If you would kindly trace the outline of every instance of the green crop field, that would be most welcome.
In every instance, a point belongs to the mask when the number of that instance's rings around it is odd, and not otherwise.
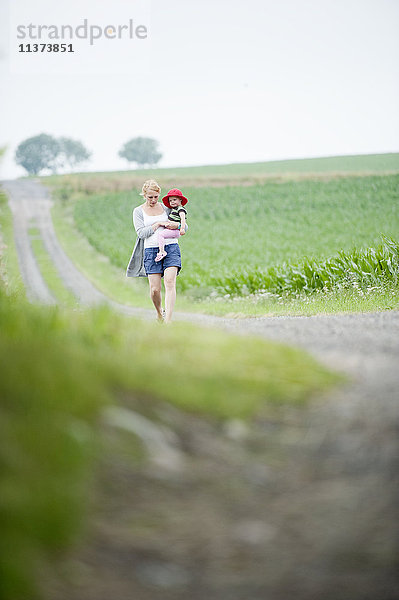
[[[279,184],[273,183],[255,186],[183,188],[190,200],[188,207],[190,231],[180,242],[184,259],[184,268],[179,279],[180,290],[202,289],[205,294],[212,291],[217,281],[253,272],[264,271],[287,263],[296,264],[306,257],[313,260],[325,259],[339,252],[376,246],[381,242],[381,233],[399,240],[399,175],[340,178],[330,181],[293,181]],[[78,228],[98,251],[110,258],[111,262],[122,269],[126,267],[135,237],[131,219],[132,208],[142,201],[137,191],[89,196],[76,202],[74,214]]]
[[[132,224],[132,209],[143,201],[139,194],[144,178],[154,177],[165,190],[179,186],[189,198],[189,232],[182,241],[183,269],[178,279],[180,309],[226,314],[232,312],[231,301],[235,302],[233,313],[248,314],[307,314],[311,311],[360,310],[377,310],[397,306],[398,296],[396,249],[399,236],[399,154],[350,156],[245,164],[78,174],[46,177],[43,181],[57,200],[53,215],[58,233],[67,252],[100,289],[118,301],[148,306],[147,291],[142,281],[122,281],[136,236]],[[320,304],[310,292],[331,290],[331,286],[340,295]],[[307,293],[306,305],[290,306],[298,291]],[[366,290],[369,298],[359,297],[357,289]],[[377,284],[374,276],[363,277],[363,268],[376,275]],[[251,303],[240,301],[250,293]],[[344,287],[349,294],[342,304]],[[311,269],[320,275],[308,276]],[[384,257],[382,267],[377,257]],[[266,306],[265,294],[270,291]]]

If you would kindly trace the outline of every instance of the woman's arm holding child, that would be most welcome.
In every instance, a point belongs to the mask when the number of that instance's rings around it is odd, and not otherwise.
[[[155,232],[157,228],[164,224],[160,222],[157,222],[152,225],[146,226],[144,224],[144,219],[143,212],[141,207],[136,207],[133,212],[133,224],[136,231],[137,235],[140,239],[145,239],[151,236]]]

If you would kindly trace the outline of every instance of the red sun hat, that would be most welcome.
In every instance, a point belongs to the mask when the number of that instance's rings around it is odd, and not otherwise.
[[[187,205],[188,200],[182,193],[180,189],[174,188],[169,191],[166,196],[165,196],[161,199],[166,207],[171,208],[169,200],[170,195],[171,196],[175,196],[180,198],[181,200],[181,204],[183,207],[186,203]]]

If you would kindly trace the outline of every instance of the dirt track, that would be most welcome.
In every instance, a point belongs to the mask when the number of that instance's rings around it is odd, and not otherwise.
[[[103,574],[103,590],[66,592],[64,597],[102,600],[112,594],[117,600],[132,597],[148,600],[173,599],[284,600],[292,595],[301,600],[339,598],[350,600],[375,599],[393,600],[397,591],[394,564],[397,534],[393,521],[396,515],[399,364],[399,311],[381,313],[304,317],[281,317],[231,320],[197,315],[176,314],[177,319],[193,320],[205,326],[217,326],[239,334],[252,334],[282,341],[304,348],[324,363],[349,375],[350,380],[311,408],[305,415],[289,415],[277,424],[257,423],[249,433],[235,423],[216,441],[217,432],[208,425],[183,421],[177,426],[183,439],[189,430],[195,440],[202,433],[209,447],[191,449],[191,460],[202,469],[201,476],[211,488],[216,485],[207,469],[215,468],[231,474],[225,479],[234,487],[237,477],[248,488],[241,500],[242,515],[233,500],[225,498],[220,490],[209,496],[192,478],[180,475],[164,490],[159,478],[139,472],[132,474],[166,502],[176,502],[175,491],[187,500],[186,511],[198,503],[205,522],[215,520],[212,527],[189,523],[188,515],[181,526],[209,545],[209,558],[177,538],[167,560],[168,535],[164,532],[159,534],[159,546],[143,553],[127,535],[124,549],[111,533],[103,539],[109,523],[121,528],[120,515],[111,513],[98,528],[92,548],[80,559],[98,575]],[[31,300],[46,303],[54,302],[37,268],[29,243],[28,227],[38,227],[46,247],[67,287],[86,305],[108,301],[73,265],[58,243],[50,217],[51,201],[43,187],[33,181],[21,180],[1,183],[10,199],[21,271]],[[262,460],[268,460],[268,444],[289,456],[278,479],[271,469],[262,470]],[[127,473],[112,464],[113,474],[122,494],[129,494],[126,484]],[[153,311],[137,310],[110,302],[113,307],[126,313],[153,319]],[[188,480],[196,488],[198,497],[189,497],[185,488]],[[239,541],[241,550],[240,560],[228,553]],[[104,561],[116,561],[114,571],[105,567]],[[112,552],[112,544],[118,544],[119,559]],[[176,517],[172,508],[166,517],[173,522]],[[201,577],[194,571],[199,560],[202,571]],[[148,580],[159,577],[159,585],[154,586]],[[53,596],[64,598],[62,589]],[[242,570],[237,574],[237,559]],[[128,564],[137,565],[129,572]],[[137,595],[126,595],[133,589]]]

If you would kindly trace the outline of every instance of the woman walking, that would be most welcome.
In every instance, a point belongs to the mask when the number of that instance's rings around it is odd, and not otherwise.
[[[159,320],[164,320],[167,324],[171,321],[176,298],[176,278],[181,268],[181,254],[177,238],[165,239],[165,244],[167,248],[167,254],[162,260],[154,261],[159,251],[159,228],[176,229],[179,224],[168,221],[170,209],[164,206],[159,200],[161,189],[155,180],[147,180],[143,185],[141,194],[144,198],[145,202],[133,210],[133,223],[138,236],[127,269],[126,277],[135,277],[148,276],[150,291],[150,296],[156,310]],[[161,281],[164,277],[165,297],[165,313],[162,309]],[[183,198],[187,200],[179,190],[172,190]]]

